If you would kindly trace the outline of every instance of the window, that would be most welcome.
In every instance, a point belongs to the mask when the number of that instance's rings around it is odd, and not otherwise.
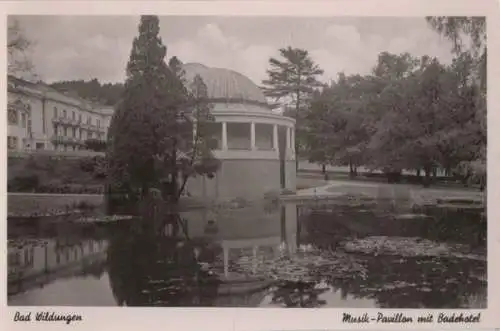
[[[54,118],[57,118],[58,116],[58,111],[57,107],[54,107],[53,110]]]
[[[26,121],[27,117],[25,113],[22,113],[21,116],[21,124],[23,128],[26,128],[26,123],[27,125]]]
[[[90,115],[89,115],[87,119],[87,124],[90,125],[92,124],[92,119]]]
[[[46,101],[42,100],[42,133],[45,134],[46,132],[46,115],[45,102]]]
[[[97,127],[100,128],[100,120],[97,119],[96,121],[97,123]]]
[[[72,120],[76,120],[76,115],[74,111],[72,113]]]
[[[45,149],[45,144],[43,143],[36,143],[36,150],[41,150]]]
[[[76,137],[76,128],[72,128],[72,137]]]
[[[82,116],[83,115],[79,114],[78,122],[81,123],[82,121]]]
[[[11,108],[9,109],[8,110],[8,121],[9,125],[18,125],[18,113],[16,109]]]
[[[14,252],[16,253],[12,253],[8,254],[8,265],[11,266],[19,266],[20,264],[21,257],[20,252]]]
[[[32,121],[30,117],[28,117],[27,121],[27,125],[28,133],[30,136],[31,138],[32,134]]]
[[[92,132],[88,132],[88,139],[92,139],[93,137],[93,133]]]
[[[9,136],[8,139],[8,149],[10,150],[14,150],[18,148],[18,138],[14,136]]]
[[[33,266],[33,262],[34,248],[32,247],[28,248],[25,248],[24,251],[24,266],[30,267],[28,266]]]
[[[66,118],[67,118],[67,111],[65,110],[63,110],[63,117]]]
[[[68,135],[67,131],[67,127],[64,127],[63,131],[64,129],[63,133],[64,131],[63,135],[66,137]]]

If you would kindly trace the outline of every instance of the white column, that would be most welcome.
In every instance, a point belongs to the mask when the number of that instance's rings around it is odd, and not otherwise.
[[[278,140],[278,126],[279,125],[275,124],[273,126],[273,148],[277,151],[279,151]]]
[[[290,127],[286,127],[286,144],[287,152],[289,151],[291,147],[290,134],[290,129],[291,129]]]
[[[202,176],[202,195],[204,200],[206,201],[205,199],[207,198],[207,194],[206,181],[206,176]]]
[[[222,150],[226,150],[228,149],[227,140],[227,124],[226,122],[222,122]]]
[[[272,248],[273,258],[277,259],[275,258],[278,258],[280,253],[279,248],[278,246],[275,246]]]
[[[253,253],[252,270],[255,275],[257,268],[257,266],[258,262],[257,257],[258,246],[253,246]]]
[[[255,150],[256,149],[255,138],[255,123],[253,122],[251,122],[250,129],[251,148],[251,150]]]
[[[295,132],[294,128],[292,128],[290,129],[291,135],[291,145],[292,155],[295,155]]]
[[[198,122],[194,121],[193,130],[193,145],[195,145],[196,141],[197,127],[197,123]]]
[[[229,250],[228,248],[224,246],[223,248],[224,262],[224,274],[226,278],[228,277],[228,273],[229,255]]]

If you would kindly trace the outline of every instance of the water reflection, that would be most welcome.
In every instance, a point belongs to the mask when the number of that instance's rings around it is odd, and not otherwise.
[[[65,240],[44,237],[35,239],[20,238],[9,241],[8,250],[8,292],[9,296],[32,290],[34,288],[42,288],[55,281],[65,278],[85,277],[92,276],[99,279],[105,273],[104,263],[107,246],[107,242],[103,240],[85,239],[75,243],[68,244]]]
[[[460,258],[449,256],[413,256],[349,253],[344,250],[345,243],[353,239],[374,236],[418,237],[439,242],[461,243],[472,251],[485,254],[485,222],[477,213],[425,210],[426,217],[400,217],[398,209],[386,210],[372,201],[365,204],[340,203],[297,207],[289,204],[274,208],[258,205],[226,210],[199,210],[181,213],[178,224],[164,224],[161,233],[138,231],[143,220],[137,219],[101,227],[83,227],[72,224],[17,226],[9,224],[8,279],[9,305],[76,305],[168,306],[299,307],[457,308],[476,308],[486,306],[486,262],[481,259]]]
[[[217,293],[218,280],[204,270],[196,260],[195,253],[195,248],[200,249],[204,255],[210,255],[211,246],[193,242],[183,238],[164,235],[153,238],[147,235],[135,235],[126,227],[117,227],[115,235],[111,238],[107,258],[110,281],[113,293],[118,305],[123,306],[211,306]]]

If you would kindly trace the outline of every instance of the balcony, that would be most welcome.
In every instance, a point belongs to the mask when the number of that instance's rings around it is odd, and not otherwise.
[[[85,123],[80,123],[79,126],[81,128],[89,131],[96,132],[105,133],[105,128],[103,127],[99,127],[96,125]]]
[[[78,119],[73,119],[66,117],[59,117],[51,119],[54,124],[81,128],[82,129],[94,132],[105,133],[107,128],[103,127],[99,127],[96,125],[83,122]]]
[[[82,146],[84,143],[84,141],[80,139],[75,137],[72,137],[55,135],[53,136],[52,136],[51,140],[53,144],[73,145],[77,145]]]
[[[51,121],[56,124],[66,125],[70,126],[79,127],[81,126],[81,121],[80,123],[77,119],[73,119],[65,117],[59,117],[51,119],[53,120]]]

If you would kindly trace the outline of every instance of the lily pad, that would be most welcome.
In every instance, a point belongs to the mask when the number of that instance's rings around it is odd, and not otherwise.
[[[375,236],[362,239],[353,240],[344,244],[344,250],[350,253],[359,253],[373,255],[392,255],[406,257],[452,257],[464,259],[480,260],[481,261],[486,260],[485,256],[478,254],[474,254],[470,252],[470,248],[466,245],[440,243],[421,238],[411,237],[396,237]]]

